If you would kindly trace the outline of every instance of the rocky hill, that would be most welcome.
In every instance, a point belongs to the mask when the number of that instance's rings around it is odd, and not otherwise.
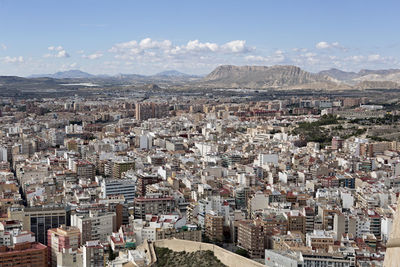
[[[57,72],[53,74],[37,74],[29,76],[29,78],[35,78],[44,77],[57,79],[61,79],[80,78],[92,78],[96,76],[79,70],[67,70],[69,71],[65,71]]]
[[[191,266],[206,267],[213,266],[218,267],[222,267],[227,266],[223,264],[215,257],[213,252],[209,250],[205,251],[198,251],[189,253],[185,252],[175,252],[167,248],[155,247],[156,257],[157,255],[157,261],[154,266],[157,267],[161,267],[165,266],[172,267],[174,266],[179,267],[187,267]]]
[[[351,80],[359,77],[359,74],[355,72],[348,72],[333,68],[332,69],[321,71],[317,74],[328,76],[333,78],[339,81],[351,81]]]
[[[315,84],[319,84],[319,86],[326,86],[331,87],[335,85],[334,80],[330,77],[324,75],[316,74],[305,71],[298,67],[294,66],[278,65],[269,67],[265,66],[240,66],[224,65],[218,67],[203,79],[202,83],[210,87],[220,87],[224,88],[228,87],[235,88],[295,88],[297,87],[302,88],[307,87],[312,88]]]
[[[362,70],[358,72],[348,72],[337,69],[332,69],[315,73],[308,72],[296,66],[278,65],[269,67],[265,66],[243,66],[223,65],[218,67],[203,79],[198,82],[199,85],[210,88],[239,88],[262,89],[319,89],[336,90],[359,89],[400,89],[400,70],[393,69],[387,70]]]
[[[385,82],[389,82],[400,83],[400,69],[375,70],[371,70],[363,69],[358,72],[359,73],[353,72],[348,72],[336,69],[329,69],[331,70],[322,71],[318,73],[324,75],[329,76],[341,82],[346,82],[344,83],[353,84],[356,88],[358,85],[356,84],[363,82],[383,82],[381,83],[371,83],[371,85],[380,84],[384,86]],[[364,85],[368,83],[362,83]]]

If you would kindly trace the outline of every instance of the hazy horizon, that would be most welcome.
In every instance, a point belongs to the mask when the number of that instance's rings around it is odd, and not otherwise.
[[[106,74],[131,73],[149,75],[167,70],[177,70],[184,73],[202,75],[210,72],[219,65],[295,65],[312,72],[336,68],[346,71],[358,71],[362,69],[379,69],[400,68],[400,37],[397,33],[400,20],[397,14],[400,4],[396,1],[339,1],[331,2],[309,1],[256,1],[251,4],[239,1],[163,2],[154,1],[117,3],[105,1],[83,1],[54,2],[49,0],[37,2],[2,0],[0,4],[0,21],[3,25],[0,40],[0,75],[28,76],[34,74],[45,74],[74,69],[94,74]]]

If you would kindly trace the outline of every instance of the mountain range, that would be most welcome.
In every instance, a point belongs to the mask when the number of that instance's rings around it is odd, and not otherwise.
[[[315,73],[308,72],[298,67],[290,65],[262,66],[242,66],[224,65],[218,67],[200,81],[197,82],[207,87],[224,88],[243,88],[260,89],[264,88],[281,89],[378,89],[400,89],[400,69],[376,70],[362,70],[358,72],[348,72],[337,69],[333,69],[322,71]]]
[[[34,74],[27,77],[28,78],[42,78],[44,77],[58,79],[67,79],[94,78],[98,78],[117,77],[121,78],[122,77],[138,77],[142,78],[146,77],[173,78],[194,78],[200,76],[186,74],[175,70],[169,70],[157,73],[153,75],[145,76],[147,75],[129,74],[118,74],[113,76],[109,75],[95,75],[85,72],[78,70],[70,70],[66,71],[62,71],[52,74]]]
[[[218,67],[206,76],[198,76],[186,74],[173,70],[165,71],[150,76],[134,74],[102,75],[95,75],[78,70],[72,70],[48,74],[36,74],[25,78],[13,76],[0,76],[0,90],[9,90],[16,89],[33,92],[36,88],[46,88],[56,90],[64,90],[67,84],[71,88],[78,88],[93,84],[100,87],[125,86],[129,85],[136,86],[146,86],[150,84],[156,84],[161,88],[238,88],[261,89],[283,89],[287,90],[298,89],[317,89],[336,90],[359,89],[400,89],[400,69],[367,70],[365,69],[358,72],[348,72],[337,69],[331,69],[314,73],[306,71],[296,66],[288,65],[262,66],[245,66],[223,65]]]

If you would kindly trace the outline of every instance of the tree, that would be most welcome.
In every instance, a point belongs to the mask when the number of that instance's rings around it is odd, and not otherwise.
[[[240,248],[239,248],[234,252],[237,254],[244,257],[249,258],[249,255],[247,250]]]

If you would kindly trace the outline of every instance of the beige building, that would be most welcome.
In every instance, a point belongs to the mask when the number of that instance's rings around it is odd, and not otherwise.
[[[205,234],[210,240],[215,241],[223,241],[224,237],[223,236],[223,230],[224,218],[223,216],[219,216],[215,214],[211,213],[207,213],[205,217],[205,223],[204,221],[205,230]]]
[[[95,240],[99,240],[103,242],[107,241],[107,237],[112,234],[113,231],[116,231],[116,212],[106,212],[102,213],[94,211],[89,211],[89,214],[75,214],[71,215],[71,225],[77,227],[80,231],[82,235],[82,243],[89,241]]]
[[[329,247],[334,245],[335,237],[335,233],[332,231],[316,230],[315,229],[313,233],[307,233],[306,238],[306,245],[316,250],[324,250],[328,253]]]
[[[49,262],[49,266],[58,266],[57,258],[63,256],[58,256],[58,254],[63,254],[67,251],[71,250],[72,252],[77,250],[81,243],[81,234],[79,228],[75,227],[68,227],[62,226],[58,228],[48,229],[48,238],[49,256],[50,260]]]

